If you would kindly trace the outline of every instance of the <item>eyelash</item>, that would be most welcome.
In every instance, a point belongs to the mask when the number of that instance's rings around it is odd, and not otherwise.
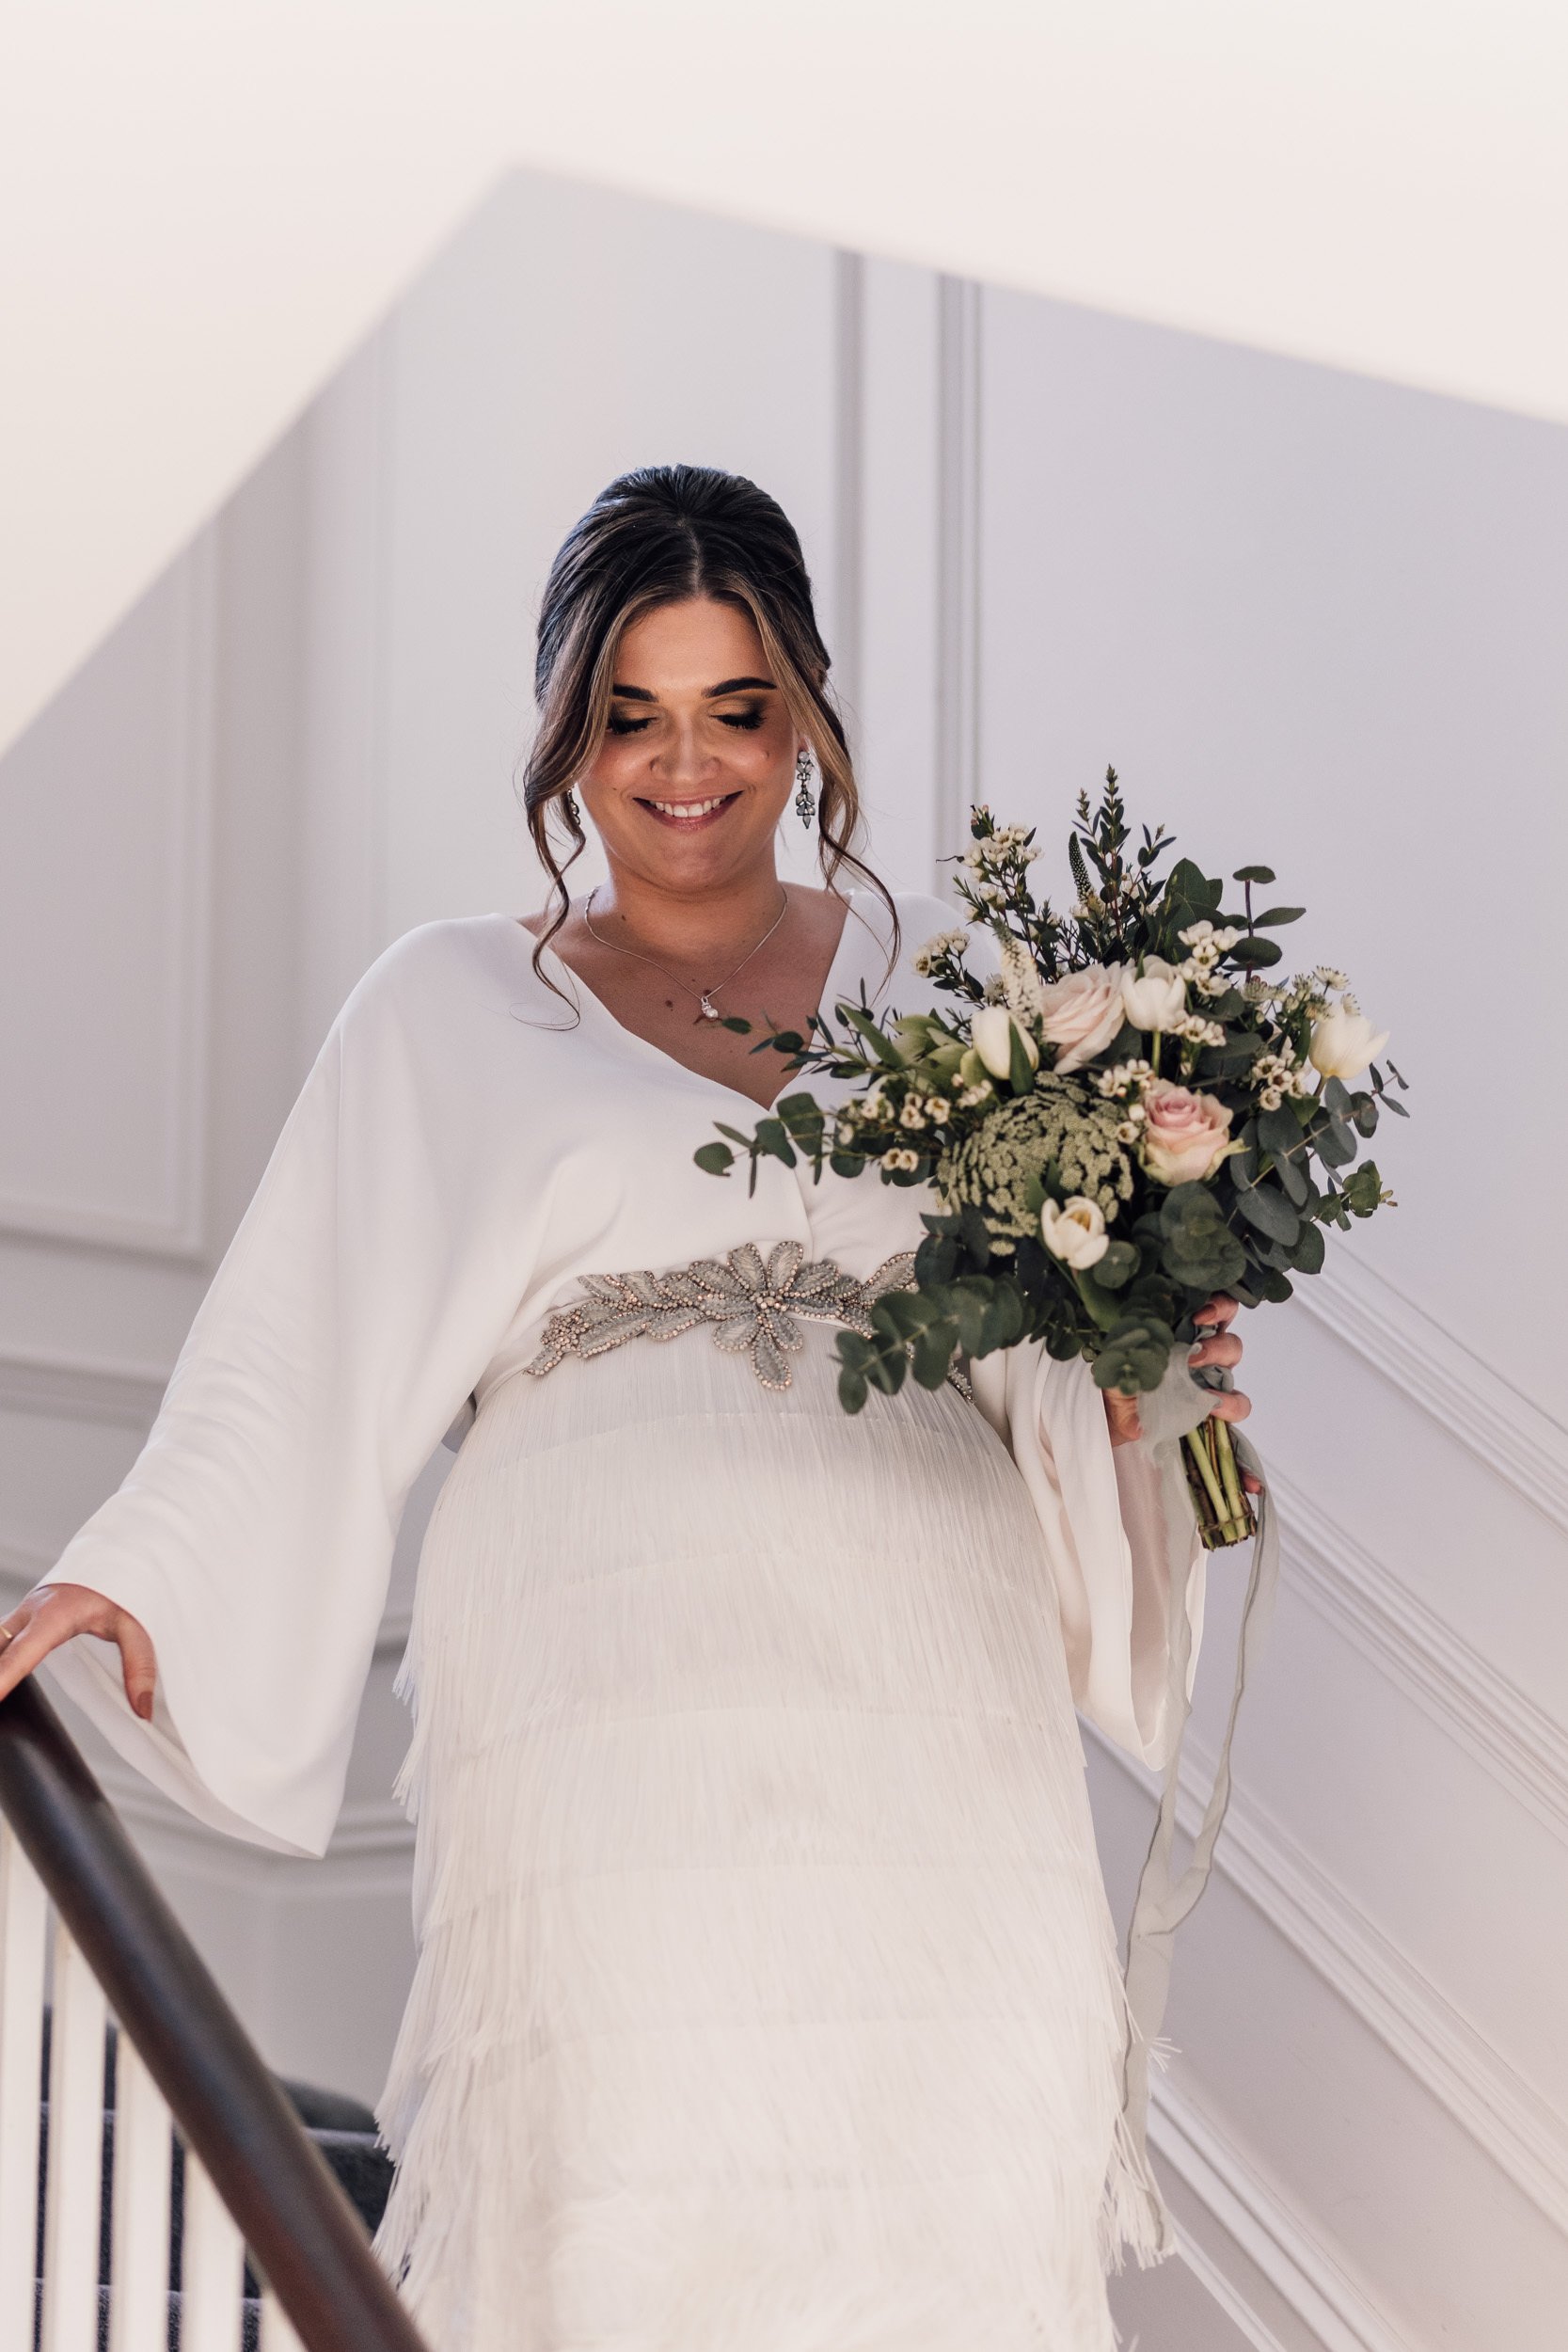
[[[738,714],[719,714],[720,723],[742,731],[755,731],[763,725],[764,714],[760,708],[753,708]],[[652,723],[651,718],[630,719],[612,712],[608,723],[609,733],[618,736],[626,736],[644,731]]]

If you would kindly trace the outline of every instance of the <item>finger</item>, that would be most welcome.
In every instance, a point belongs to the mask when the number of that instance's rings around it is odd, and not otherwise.
[[[120,1650],[122,1676],[127,1698],[135,1713],[143,1721],[151,1721],[156,1680],[155,1653],[150,1637],[137,1620],[123,1612],[118,1612],[114,1636]]]
[[[1188,1358],[1189,1368],[1196,1369],[1208,1363],[1232,1368],[1242,1359],[1243,1344],[1239,1338],[1222,1331],[1200,1342]]]
[[[5,1620],[4,1629],[11,1636],[0,1647],[0,1699],[7,1695],[29,1675],[55,1645],[46,1622],[40,1627],[39,1611],[25,1601]]]
[[[1194,1317],[1195,1325],[1226,1327],[1233,1318],[1238,1311],[1238,1302],[1227,1294],[1216,1294],[1211,1295],[1196,1311]]]
[[[1115,1390],[1103,1391],[1107,1419],[1112,1444],[1118,1445],[1134,1441],[1142,1435],[1137,1399]]]
[[[1242,1475],[1242,1486],[1247,1493],[1255,1495],[1263,1492],[1262,1483],[1255,1474],[1243,1470]]]
[[[1251,1400],[1242,1391],[1216,1391],[1212,1405],[1209,1408],[1211,1416],[1228,1422],[1243,1421],[1252,1411]]]

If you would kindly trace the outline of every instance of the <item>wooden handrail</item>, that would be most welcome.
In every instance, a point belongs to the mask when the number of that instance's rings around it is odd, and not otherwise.
[[[308,2352],[426,2352],[423,2344],[365,2238],[363,2226],[130,1843],[123,1827],[51,1705],[29,1677],[0,1703],[0,1808],[161,2091],[185,2141],[200,2160]]]

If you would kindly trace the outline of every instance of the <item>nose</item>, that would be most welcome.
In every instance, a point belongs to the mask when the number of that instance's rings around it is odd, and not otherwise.
[[[693,787],[701,784],[719,766],[716,757],[702,748],[699,739],[696,716],[675,715],[673,731],[652,763],[656,772],[672,787]]]

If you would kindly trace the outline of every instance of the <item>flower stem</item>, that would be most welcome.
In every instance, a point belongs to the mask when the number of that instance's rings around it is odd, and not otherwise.
[[[1229,1516],[1226,1498],[1214,1468],[1211,1461],[1201,1430],[1194,1430],[1186,1433],[1184,1440],[1192,1460],[1197,1470],[1217,1521],[1224,1522]]]
[[[1234,1453],[1227,1424],[1210,1416],[1198,1430],[1188,1432],[1184,1439],[1188,1483],[1193,1494],[1201,1539],[1206,1549],[1225,1549],[1244,1541],[1256,1533],[1257,1522],[1248,1499],[1241,1487]]]
[[[1228,1506],[1228,1516],[1235,1520],[1244,1520],[1246,1512],[1228,1425],[1226,1421],[1211,1418],[1213,1442],[1219,1458],[1219,1467]]]

